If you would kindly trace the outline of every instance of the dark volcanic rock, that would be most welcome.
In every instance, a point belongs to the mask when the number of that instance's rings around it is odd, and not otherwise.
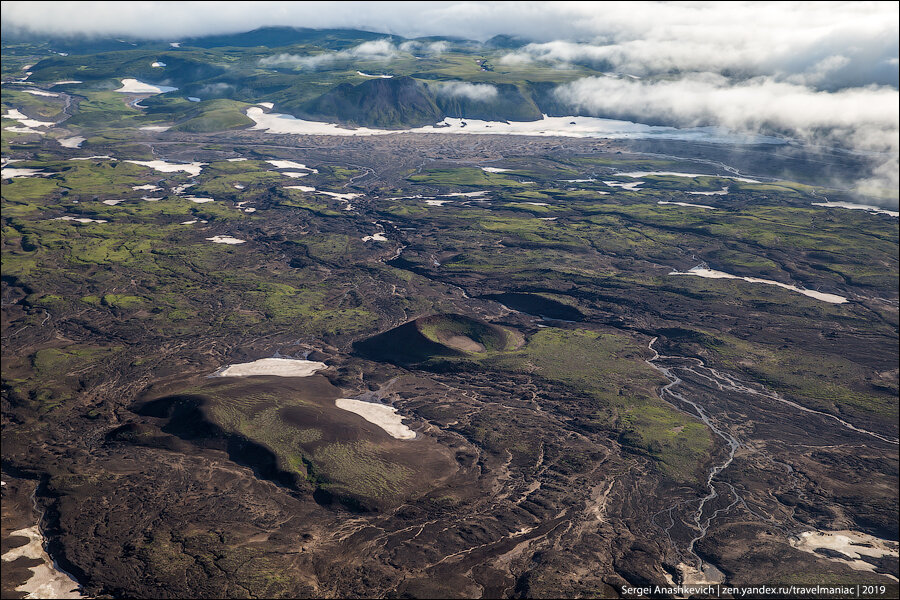
[[[383,128],[402,128],[422,126],[435,123],[442,120],[444,115],[435,103],[426,86],[409,77],[396,77],[373,79],[355,86],[348,83],[341,84],[300,108],[301,115],[315,120],[334,121],[353,125]]]

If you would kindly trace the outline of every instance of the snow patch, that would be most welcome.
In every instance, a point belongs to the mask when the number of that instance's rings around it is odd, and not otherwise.
[[[221,368],[210,376],[215,377],[238,377],[255,376],[308,377],[323,369],[328,368],[326,364],[321,362],[298,359],[282,358],[263,358],[252,362],[232,364]]]
[[[724,195],[728,194],[729,187],[725,187],[720,190],[714,191],[690,191],[685,193],[693,195],[712,196],[717,196]]]
[[[58,217],[52,220],[57,220],[72,221],[80,223],[106,223],[109,221],[100,219],[80,218],[69,216],[61,216],[63,217]]]
[[[639,172],[617,173],[614,175],[619,176],[637,178],[649,176],[673,176],[689,178],[706,177],[714,177],[750,183],[759,183],[758,180],[729,175],[702,174],[659,171],[661,172]]]
[[[231,245],[243,244],[246,241],[240,239],[229,236],[223,236],[215,236],[204,239],[211,241],[215,243],[219,243]]]
[[[350,201],[356,198],[363,196],[363,194],[357,193],[338,193],[321,190],[318,190],[317,193],[327,195],[343,201]]]
[[[697,127],[680,129],[675,127],[655,126],[626,121],[579,116],[549,117],[545,115],[541,120],[525,122],[482,121],[473,119],[447,118],[439,124],[404,130],[390,130],[366,128],[349,128],[333,123],[303,120],[284,114],[266,113],[259,107],[249,107],[246,114],[257,124],[251,129],[277,134],[355,136],[388,135],[411,133],[454,134],[481,134],[580,137],[618,139],[668,139],[733,144],[785,144],[784,140],[773,137],[735,133],[716,127]]]
[[[80,148],[82,144],[86,139],[86,138],[79,136],[75,136],[67,138],[62,138],[57,140],[61,146],[68,148]]]
[[[10,536],[24,537],[28,539],[28,543],[10,550],[2,555],[2,560],[7,563],[22,557],[42,561],[42,564],[28,568],[32,573],[31,577],[23,584],[14,589],[18,592],[26,592],[26,598],[48,598],[71,599],[84,597],[79,591],[79,584],[66,573],[58,569],[55,563],[46,552],[44,548],[44,539],[38,526],[11,531]]]
[[[24,92],[27,93],[38,96],[54,97],[58,97],[60,95],[57,93],[47,92],[47,91],[36,89],[25,89]]]
[[[630,191],[638,191],[637,187],[645,183],[644,181],[629,182],[607,181],[603,181],[604,184],[610,187],[618,187]]]
[[[704,209],[717,210],[717,208],[712,206],[706,205],[697,204],[681,202],[671,201],[658,201],[657,204],[664,205],[675,205],[687,207],[693,207],[700,208]]]
[[[444,194],[441,196],[446,197],[480,197],[488,194],[490,192],[484,189],[483,191],[463,192],[459,192]]]
[[[48,174],[41,169],[29,168],[25,168],[3,167],[0,171],[0,178],[6,179],[9,178],[20,178],[40,176],[44,176]]]
[[[390,406],[346,398],[335,399],[335,405],[339,408],[356,414],[381,428],[394,438],[406,440],[414,439],[417,435],[410,428],[402,423],[403,417],[397,414],[397,409]]]
[[[157,85],[146,83],[133,78],[125,78],[121,80],[122,86],[114,92],[136,94],[151,94],[151,95],[169,92],[177,90],[177,87]]]
[[[126,162],[143,166],[149,167],[155,170],[163,172],[170,172],[183,171],[195,176],[199,175],[203,168],[207,163],[197,162],[181,164],[175,163],[171,163],[162,160],[144,161],[126,160]]]
[[[876,559],[898,556],[897,543],[888,541],[863,533],[846,530],[829,532],[825,531],[807,531],[789,540],[790,544],[797,549],[814,554],[819,558],[824,558],[817,550],[822,549],[836,551],[845,557],[824,556],[826,559],[842,563],[855,570],[875,572],[876,565],[862,559],[864,556]],[[881,574],[897,581],[896,577],[885,573]]]
[[[753,283],[757,283],[777,286],[786,289],[797,292],[815,299],[835,304],[840,304],[848,302],[847,298],[842,296],[815,291],[771,280],[751,277],[740,277],[724,272],[710,269],[704,266],[697,266],[686,272],[673,271],[668,275],[690,275],[713,279],[738,279]]]
[[[895,217],[900,217],[900,212],[896,211],[892,211],[884,208],[870,205],[857,204],[848,202],[829,201],[827,202],[818,202],[812,203],[812,205],[830,208],[840,208],[854,210],[864,210],[871,213],[889,215]]]
[[[42,127],[51,127],[57,124],[55,122],[41,121],[29,118],[18,110],[14,108],[9,108],[7,114],[2,116],[3,117],[19,121],[24,126],[29,128]]]
[[[288,160],[267,160],[267,162],[272,165],[277,169],[285,169],[289,168],[300,169],[306,170],[312,173],[317,173],[319,172],[315,169],[308,167],[304,164]]]
[[[33,129],[26,127],[8,126],[3,129],[15,133],[19,133],[45,135],[46,132],[41,131]]]

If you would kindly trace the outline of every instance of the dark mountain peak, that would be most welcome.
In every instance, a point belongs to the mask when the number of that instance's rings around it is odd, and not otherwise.
[[[408,76],[372,79],[357,85],[343,83],[303,106],[302,111],[306,117],[321,120],[336,121],[359,126],[368,126],[384,128],[401,128],[421,126],[434,123],[443,119],[443,114],[437,106],[427,86]]]
[[[337,49],[370,40],[395,37],[386,34],[352,29],[317,29],[282,26],[269,26],[245,32],[195,37],[185,40],[182,45],[206,48],[225,47],[266,47],[271,48],[309,43],[328,48]]]
[[[499,34],[489,39],[483,44],[487,47],[492,48],[518,48],[527,44],[531,41],[514,35]]]

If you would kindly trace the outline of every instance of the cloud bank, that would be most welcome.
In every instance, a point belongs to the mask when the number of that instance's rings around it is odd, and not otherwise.
[[[790,31],[758,32],[750,26],[745,30],[729,28],[729,39],[723,39],[714,25],[707,32],[699,25],[684,27],[677,37],[666,29],[663,36],[654,31],[647,31],[647,37],[590,43],[561,40],[529,44],[502,57],[499,62],[506,64],[541,62],[558,65],[581,64],[643,76],[691,71],[718,72],[742,79],[766,74],[783,80],[829,89],[873,84],[898,86],[898,32],[896,16],[885,15],[853,27],[823,28],[816,32],[799,29],[793,37]]]
[[[507,52],[495,62],[505,67],[534,62],[564,69],[587,65],[621,75],[617,78],[590,77],[561,87],[559,97],[587,113],[686,124],[713,124],[748,131],[771,129],[814,143],[838,144],[861,152],[889,154],[879,159],[868,186],[896,189],[898,140],[898,42],[900,2],[489,2],[451,1],[447,2],[264,2],[244,3],[196,2],[3,2],[2,30],[62,35],[97,34],[179,41],[184,37],[245,31],[264,26],[361,29],[406,37],[445,36],[484,41],[497,34],[516,36],[531,43]],[[286,55],[264,59],[269,64],[315,69],[340,60],[389,60],[402,52],[420,56],[447,51],[446,42],[412,40],[398,45],[378,39],[345,51],[310,56]],[[456,86],[445,91],[467,97],[488,93],[484,88]]]
[[[398,48],[388,39],[383,39],[365,42],[350,49],[313,55],[281,54],[263,58],[259,62],[260,66],[281,67],[289,66],[312,69],[323,68],[336,63],[357,60],[387,62],[398,55]]]
[[[778,133],[814,144],[843,147],[869,156],[874,164],[873,172],[855,185],[861,193],[879,196],[900,186],[898,155],[900,151],[900,95],[893,87],[872,85],[829,92],[767,76],[736,81],[714,73],[690,73],[679,78],[648,81],[610,77],[587,77],[556,88],[556,94],[559,99],[581,113],[600,117],[658,121],[678,126],[724,126],[734,131]]]
[[[403,53],[408,53],[421,56],[437,56],[448,50],[450,46],[449,42],[441,41],[428,43],[412,40],[396,45],[388,39],[384,39],[365,42],[357,46],[344,50],[313,55],[300,55],[283,53],[260,59],[260,66],[281,67],[288,66],[311,69],[324,68],[337,63],[355,61],[375,61],[386,62],[391,60]]]
[[[682,126],[721,125],[737,131],[759,131],[765,129],[785,132],[794,137],[809,138],[833,135],[852,138],[857,149],[875,152],[898,152],[897,132],[900,127],[900,117],[897,112],[898,91],[887,86],[844,89],[836,92],[818,91],[803,85],[777,81],[770,77],[760,77],[737,82],[716,74],[702,73],[687,75],[678,79],[649,81],[602,77],[584,78],[558,88],[556,92],[560,99],[591,115],[624,118],[637,115]]]
[[[398,48],[401,51],[422,56],[437,56],[450,50],[451,44],[446,41],[437,41],[428,43],[415,40],[411,40],[400,44]]]
[[[489,84],[474,84],[460,81],[458,82],[448,82],[438,87],[436,93],[439,95],[450,97],[464,98],[475,101],[487,101],[495,99],[498,94],[497,88]]]

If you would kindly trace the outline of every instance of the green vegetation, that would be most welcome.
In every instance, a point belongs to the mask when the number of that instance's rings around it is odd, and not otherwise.
[[[274,453],[278,469],[289,474],[299,486],[305,481],[338,497],[377,502],[392,502],[405,495],[413,486],[414,471],[406,454],[393,452],[377,439],[364,436],[349,443],[340,437],[346,420],[354,418],[350,413],[334,407],[334,398],[338,391],[316,378],[302,381],[263,384],[246,381],[204,384],[181,392],[204,398],[202,410],[209,420],[228,434],[235,434]]]
[[[682,481],[692,481],[701,476],[702,466],[712,448],[711,434],[705,426],[658,399],[655,389],[668,382],[644,362],[641,347],[627,336],[599,333],[587,330],[569,330],[546,328],[533,335],[522,349],[486,362],[485,366],[534,373],[547,379],[561,382],[580,392],[590,394],[597,402],[594,414],[582,415],[585,422],[622,431],[619,441],[654,458],[667,475]]]
[[[149,125],[161,119],[146,119],[141,110],[128,105],[126,95],[111,91],[83,91],[84,100],[79,103],[77,113],[66,122],[66,126],[96,129],[130,127]]]
[[[41,121],[58,121],[64,116],[64,102],[62,98],[31,94],[8,86],[4,86],[2,98],[2,104],[5,112],[11,107],[16,108],[29,117]],[[4,121],[4,126],[8,125]],[[9,125],[14,124],[10,121]]]
[[[481,169],[464,167],[449,169],[430,169],[420,174],[409,175],[408,180],[419,184],[427,184],[468,187],[486,187],[519,188],[528,185],[510,178],[506,175],[486,172]]]
[[[445,344],[453,348],[469,353],[501,352],[520,345],[516,335],[510,330],[459,315],[435,315],[421,319],[416,322],[419,332],[430,341],[440,344]]]
[[[873,417],[891,423],[898,418],[897,389],[896,380],[884,379],[876,385],[861,384],[866,378],[859,365],[837,354],[826,355],[805,349],[768,347],[718,333],[704,332],[704,347],[715,355],[716,359],[733,371],[742,371],[751,378],[788,397],[800,399],[805,406],[830,413],[868,419]]]
[[[102,304],[109,307],[126,309],[138,307],[144,303],[144,299],[140,297],[136,296],[117,294],[105,294],[101,300]]]
[[[183,111],[183,115],[175,116],[185,119],[172,128],[173,131],[179,131],[199,133],[238,129],[251,126],[253,122],[245,113],[248,104],[225,99],[215,99],[204,102],[195,103],[195,107]]]
[[[243,127],[250,123],[243,111],[248,105],[263,101],[274,102],[279,109],[299,117],[336,120],[353,125],[384,127],[407,127],[440,122],[445,116],[495,120],[535,120],[561,109],[551,89],[557,85],[598,72],[582,65],[559,69],[537,63],[502,64],[497,61],[505,50],[459,46],[442,53],[417,55],[415,50],[401,51],[388,63],[359,56],[350,58],[334,53],[379,37],[373,33],[345,31],[332,36],[297,34],[283,38],[284,46],[271,47],[272,40],[255,40],[264,46],[231,46],[232,40],[201,42],[205,47],[182,46],[176,50],[153,42],[81,44],[80,50],[64,57],[39,44],[4,44],[5,53],[16,52],[11,68],[4,64],[4,77],[18,77],[24,60],[34,61],[29,81],[44,87],[61,80],[81,82],[57,87],[81,97],[77,112],[70,121],[73,126],[119,128],[154,122],[174,123],[176,131],[195,132],[219,131]],[[125,77],[174,86],[177,90],[146,99],[139,105],[146,110],[126,106],[127,95],[114,92]],[[479,100],[447,92],[446,83],[460,80],[492,84],[497,92],[493,97]],[[279,62],[277,57],[290,55],[334,57],[311,69],[294,61]],[[55,99],[16,98],[17,106],[32,108],[39,101],[49,106]],[[363,77],[358,72],[393,74],[390,79]],[[202,103],[188,103],[186,97],[201,97]],[[111,118],[103,122],[104,110]],[[161,61],[165,67],[151,67]]]
[[[65,56],[50,45],[22,43],[1,68],[8,79],[32,63],[36,85],[67,96],[35,96],[4,85],[3,108],[62,123],[44,135],[3,131],[3,155],[41,176],[5,179],[2,192],[4,418],[16,439],[10,463],[35,467],[60,512],[60,532],[103,538],[101,565],[170,581],[211,582],[196,595],[165,589],[167,596],[317,596],[344,592],[326,582],[342,574],[377,583],[380,595],[437,596],[419,588],[389,590],[391,578],[347,559],[338,572],[305,551],[333,547],[315,517],[326,513],[345,523],[338,558],[351,546],[384,545],[398,566],[419,551],[434,569],[569,537],[597,552],[597,535],[623,523],[623,512],[603,511],[607,496],[643,519],[640,494],[657,493],[652,510],[687,522],[722,446],[707,426],[658,398],[668,379],[646,362],[651,335],[659,352],[704,364],[884,436],[897,436],[897,219],[818,207],[822,189],[786,180],[750,184],[721,177],[647,176],[635,191],[603,184],[633,170],[695,171],[698,163],[613,153],[599,143],[461,138],[430,143],[422,136],[300,140],[245,131],[248,107],[274,101],[274,110],[364,125],[403,127],[445,117],[524,119],[565,112],[552,99],[555,86],[598,71],[499,61],[507,48],[453,43],[439,56],[400,49],[392,61],[324,60],[319,69],[265,60],[277,55],[323,56],[383,36],[351,31],[268,32],[284,45],[266,48],[254,34],[188,41],[178,50],[163,42],[126,41],[106,52],[97,40],[72,41],[86,51]],[[724,492],[703,515],[786,514],[800,522],[887,531],[897,507],[889,479],[896,466],[873,444],[845,445],[841,428],[813,434],[833,438],[797,453],[798,435],[753,437],[780,416],[764,403],[798,416],[794,429],[820,418],[774,402],[743,403],[681,373],[708,409],[742,439],[741,459],[719,480],[735,486],[747,503],[726,508]],[[303,378],[205,378],[218,366],[277,353],[328,362],[324,374]],[[401,440],[333,403],[336,397],[382,396],[416,419],[417,440]],[[724,271],[848,296],[852,301],[837,306],[781,288],[737,280],[671,276],[702,263]],[[440,93],[453,80],[496,84],[497,100],[485,102]],[[138,497],[148,509],[125,536],[106,545],[118,510]],[[141,99],[114,91],[125,76],[179,88]],[[127,160],[204,162],[199,174],[159,171]],[[267,160],[302,160],[318,170],[291,180]],[[322,193],[285,189],[298,183],[333,192],[363,194],[352,208]],[[516,593],[542,595],[528,574],[514,582]],[[457,196],[438,209],[424,198],[479,190],[480,196]],[[465,585],[480,584],[496,574],[477,566]],[[63,148],[56,140],[75,135],[87,138],[81,149]],[[313,501],[371,513],[353,516],[317,507]],[[610,591],[588,577],[581,589],[594,596]],[[156,401],[169,402],[167,413],[140,412]],[[658,202],[708,202],[715,211]],[[728,160],[697,144],[701,160]],[[727,194],[698,198],[687,193],[726,188]],[[147,596],[111,586],[100,592],[123,596]],[[781,579],[807,580],[818,572],[813,568]],[[625,564],[650,544],[612,559]],[[217,236],[238,237],[243,245],[213,243]],[[362,77],[357,71],[393,74],[390,80]],[[784,459],[794,470],[760,467]],[[361,241],[383,229],[386,242]],[[309,564],[316,572],[307,579],[295,575]],[[206,521],[202,509],[227,507]],[[669,530],[676,537],[692,534],[680,525]],[[226,457],[255,471],[226,466]]]

